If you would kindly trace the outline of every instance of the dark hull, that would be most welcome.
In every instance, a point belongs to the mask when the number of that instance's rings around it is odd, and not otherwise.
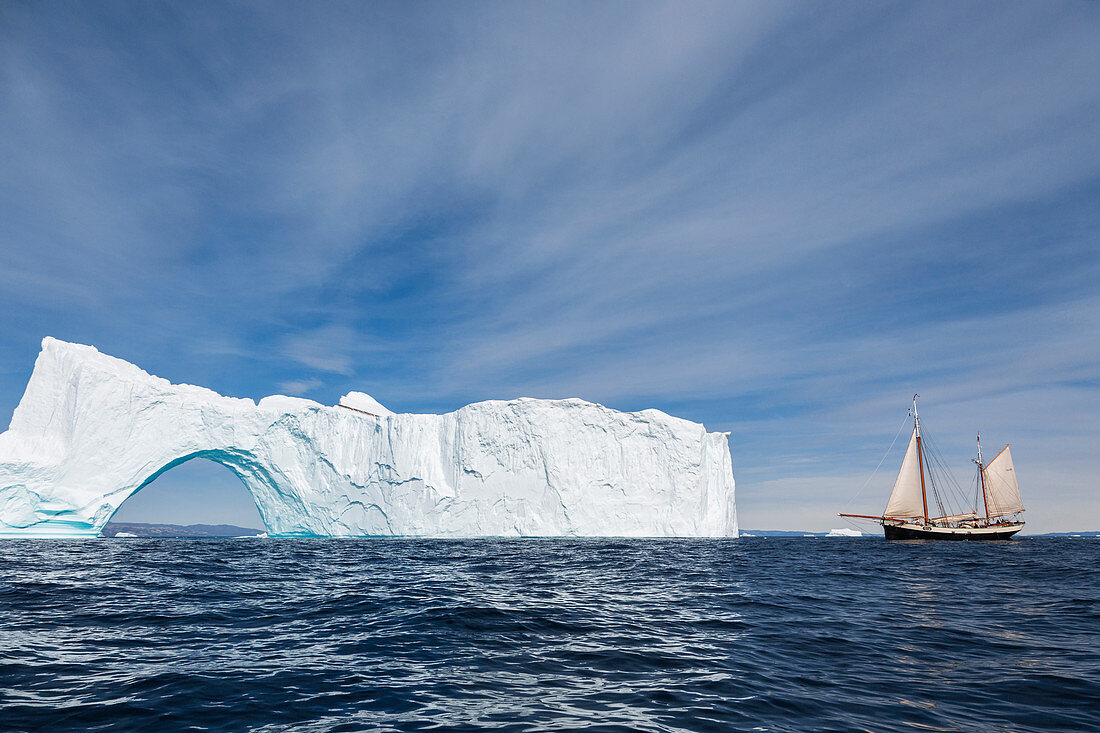
[[[962,541],[1010,540],[1014,534],[1020,531],[1021,527],[1014,526],[1003,531],[993,531],[969,532],[957,530],[949,533],[935,530],[925,530],[884,524],[885,540],[937,540]]]

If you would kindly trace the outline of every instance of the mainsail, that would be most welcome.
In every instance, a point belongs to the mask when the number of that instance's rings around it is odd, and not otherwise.
[[[998,517],[1023,511],[1022,499],[1014,470],[1011,454],[1008,445],[984,468],[985,489],[990,517]]]
[[[924,504],[922,494],[920,469],[917,440],[917,433],[915,428],[887,506],[884,512],[885,517],[900,517],[904,518],[924,516]]]

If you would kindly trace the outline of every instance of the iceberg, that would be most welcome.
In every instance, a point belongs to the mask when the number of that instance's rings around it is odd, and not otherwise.
[[[238,477],[254,499],[268,537],[366,536],[482,537],[487,536],[625,536],[736,537],[738,532],[728,435],[658,411],[622,412],[578,399],[520,399],[474,403],[447,414],[395,414],[368,395],[352,391],[332,407],[306,399],[277,395],[254,400],[226,397],[203,387],[171,383],[94,348],[46,338],[8,430],[0,435],[0,536],[96,536],[125,500],[167,470],[199,456],[224,465]]]

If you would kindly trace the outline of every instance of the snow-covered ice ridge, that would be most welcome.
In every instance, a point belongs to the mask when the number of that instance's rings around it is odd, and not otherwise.
[[[578,399],[485,401],[445,414],[394,414],[364,393],[350,393],[334,408],[301,398],[270,396],[259,401],[226,397],[197,386],[174,384],[88,346],[45,338],[27,389],[6,432],[0,434],[0,536],[96,536],[123,501],[166,470],[199,456],[230,468],[250,491],[270,536],[737,536],[737,526],[728,433],[707,433],[703,426],[653,410],[624,413]]]

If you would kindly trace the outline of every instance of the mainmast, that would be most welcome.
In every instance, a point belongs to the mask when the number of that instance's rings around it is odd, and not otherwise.
[[[921,483],[922,501],[924,513],[925,524],[929,524],[929,516],[927,506],[927,499],[923,461],[923,453],[918,412],[917,411],[917,399],[919,395],[915,394],[913,400],[913,407],[914,427],[916,435],[918,461]]]
[[[988,497],[985,482],[985,467],[983,463],[980,439],[980,432],[977,436],[978,456],[976,460],[979,470],[979,474],[986,519],[990,518],[989,512]]]

